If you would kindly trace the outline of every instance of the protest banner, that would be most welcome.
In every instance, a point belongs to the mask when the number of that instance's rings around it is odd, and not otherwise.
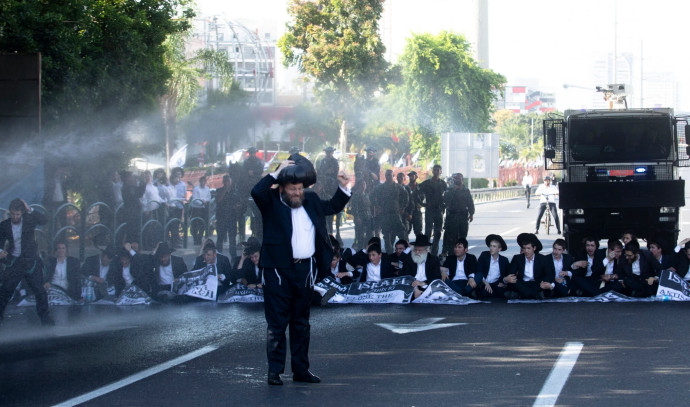
[[[456,292],[441,280],[433,280],[420,296],[414,300],[414,303],[439,304],[466,305],[466,304],[479,303],[479,301],[463,296]]]
[[[412,276],[405,276],[395,278],[383,279],[378,282],[360,282],[351,284],[347,294],[347,302],[352,303],[386,303],[409,304],[412,298],[414,290],[411,285],[414,280]]]
[[[263,303],[264,299],[263,288],[249,288],[241,284],[235,284],[226,291],[223,295],[219,296],[217,302],[220,303]]]
[[[659,279],[659,285],[657,290],[656,299],[663,301],[686,301],[690,300],[690,285],[679,275],[674,272],[667,270],[663,270]]]
[[[216,300],[218,284],[218,279],[217,272],[209,265],[201,269],[185,272],[180,276],[176,284],[176,292],[179,294],[214,301]]]

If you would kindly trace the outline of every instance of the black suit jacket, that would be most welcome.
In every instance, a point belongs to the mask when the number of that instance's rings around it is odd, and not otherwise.
[[[469,276],[475,273],[477,269],[477,260],[475,256],[471,254],[467,253],[464,260],[464,270],[465,274],[469,279]],[[457,256],[453,255],[449,255],[444,262],[443,267],[449,268],[449,279],[452,280],[455,276],[457,269]]]
[[[600,279],[602,274],[605,272],[605,268],[603,265],[603,261],[606,256],[606,249],[597,249],[594,254],[593,258],[592,267],[592,275],[589,277],[595,279]],[[578,268],[573,270],[573,276],[585,277],[587,272],[587,268],[585,267],[583,268]],[[575,262],[583,260],[587,261],[588,257],[585,251],[582,251],[579,255],[575,257]]]
[[[567,253],[562,253],[561,258],[562,256],[563,271],[570,271],[572,274],[572,264],[574,261],[574,257]],[[558,277],[555,271],[554,259],[553,254],[550,254],[545,256],[547,260],[548,265],[552,268],[551,272],[554,276],[554,278]]]
[[[66,290],[70,297],[76,300],[81,298],[81,277],[79,261],[76,257],[68,256],[66,259],[66,275],[69,286]],[[47,262],[45,277],[44,281],[51,283],[54,276],[57,263],[57,259],[54,257],[50,257]],[[60,287],[64,289],[66,287]]]
[[[90,276],[100,277],[100,260],[101,254],[91,256],[87,257],[82,265],[81,272],[82,276],[86,278]],[[117,270],[116,270],[119,266],[119,262],[118,258],[113,258],[110,263],[108,273],[106,277],[106,281],[109,286],[116,286],[116,278]],[[124,287],[124,280],[121,282]],[[120,274],[120,278],[122,278],[121,273]]]
[[[619,263],[616,271],[620,278],[637,278],[644,279],[655,276],[655,270],[652,261],[651,262],[653,256],[648,252],[644,252],[640,251],[639,256],[640,276],[635,275],[632,270],[632,265],[626,260],[621,260]]]
[[[549,260],[544,256],[536,252],[534,256],[533,275],[534,281],[539,282],[545,281],[550,283],[554,283],[553,266],[553,262],[549,268]],[[526,256],[523,254],[517,256],[510,269],[510,274],[515,274],[518,280],[521,281],[526,277],[524,272],[526,263]]]
[[[476,271],[482,273],[484,279],[486,279],[488,275],[491,262],[491,255],[489,251],[483,251],[477,261],[477,266]],[[501,274],[501,278],[507,276],[510,271],[510,264],[508,258],[504,256],[499,254],[499,269]]]
[[[160,264],[158,256],[154,256],[152,255],[150,259],[151,269],[150,273],[152,293],[155,294],[155,292],[158,288],[159,284],[160,270]],[[170,263],[172,267],[173,278],[177,279],[184,273],[188,271],[187,267],[182,257],[171,255],[170,259]]]
[[[221,285],[228,286],[232,283],[234,284],[239,277],[235,272],[228,257],[217,252],[216,257],[217,274],[223,274],[225,278]],[[198,270],[206,267],[203,255],[199,255],[196,259],[192,270]]]
[[[425,264],[425,270],[426,278],[425,283],[429,283],[437,279],[441,279],[442,277],[440,271],[440,262],[437,257],[429,253]],[[410,261],[405,265],[403,270],[398,274],[402,276],[407,275],[415,277],[417,273],[417,265],[414,261]]]
[[[272,185],[276,183],[276,179],[270,174],[262,178],[252,189],[251,195],[262,214],[263,224],[263,239],[260,258],[260,266],[264,268],[277,268],[288,269],[293,267],[293,259],[291,242],[292,232],[291,209],[281,201],[278,189],[271,189]],[[315,257],[318,271],[321,278],[329,274],[329,266],[333,256],[333,249],[326,227],[325,216],[334,215],[342,211],[350,198],[339,187],[330,201],[321,200],[314,191],[304,190],[304,197],[303,206],[315,228]]]
[[[381,265],[380,273],[381,279],[391,278],[396,277],[395,273],[390,261],[386,261],[386,259],[382,256],[380,263]],[[361,274],[359,281],[363,282],[367,282],[367,267],[368,263],[363,266]]]
[[[243,264],[241,269],[236,269],[236,275],[246,280],[247,284],[262,284],[263,272],[262,268],[260,266],[258,276],[257,275],[254,263],[247,257],[243,263]]]
[[[37,211],[33,211],[30,213],[23,213],[22,218],[21,245],[21,252],[19,257],[26,259],[34,260],[39,258],[39,253],[37,244],[35,238],[35,230],[38,225],[43,225],[47,223],[47,217],[43,214]],[[0,222],[0,248],[4,249],[6,243],[9,244],[7,250],[10,255],[14,251],[14,239],[12,231],[12,224],[10,218]],[[10,260],[12,256],[8,256],[6,261]]]

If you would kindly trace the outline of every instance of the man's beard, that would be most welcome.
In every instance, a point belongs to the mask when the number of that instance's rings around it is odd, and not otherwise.
[[[425,262],[427,258],[428,253],[418,254],[417,254],[413,252],[411,255],[412,259],[415,264],[421,264]]]
[[[281,197],[284,202],[291,208],[295,209],[301,207],[303,203],[304,197],[303,193],[298,197],[293,200],[291,199],[285,191],[284,191],[282,192],[281,193]]]

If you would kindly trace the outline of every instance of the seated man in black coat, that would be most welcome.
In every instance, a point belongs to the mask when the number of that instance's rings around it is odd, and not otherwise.
[[[574,289],[577,295],[587,296],[591,297],[600,294],[599,287],[601,283],[601,276],[604,271],[603,261],[606,256],[606,249],[599,250],[599,240],[590,236],[583,239],[585,250],[577,255],[575,255],[575,260],[572,265],[572,271],[573,275],[571,281],[572,282],[571,293]]]
[[[108,287],[115,287],[116,264],[117,260],[116,255],[117,253],[114,247],[108,246],[99,254],[87,257],[82,265],[81,272],[82,276],[86,277],[91,283],[95,285],[96,299],[100,299],[108,295]]]
[[[79,261],[76,257],[68,256],[67,242],[63,241],[58,241],[55,246],[55,257],[50,257],[46,264],[46,270],[44,287],[47,291],[53,285],[63,289],[73,299],[77,301],[82,300],[81,283],[81,278]]]
[[[365,282],[378,282],[382,279],[395,277],[395,274],[390,262],[385,261],[384,254],[382,254],[381,248],[379,245],[373,244],[368,247],[368,258],[369,260],[362,269],[360,281]]]
[[[499,235],[494,234],[490,234],[485,238],[485,242],[489,250],[481,253],[477,263],[477,270],[475,274],[475,279],[479,287],[478,294],[479,298],[483,299],[488,298],[504,298],[506,285],[502,282],[502,277],[509,274],[509,259],[499,253],[507,250],[507,246],[503,238]]]
[[[439,260],[436,256],[429,252],[429,248],[431,244],[427,235],[423,234],[416,235],[416,241],[410,244],[414,247],[411,253],[412,262],[407,264],[400,275],[406,275],[413,276],[415,280],[411,283],[414,288],[414,299],[422,294],[429,284],[433,281],[442,278],[440,268],[440,264]]]
[[[574,259],[570,254],[564,252],[566,248],[566,243],[564,239],[560,238],[555,240],[552,246],[552,253],[546,256],[547,260],[553,269],[555,287],[553,293],[554,296],[563,297],[570,295],[570,283],[572,276],[572,266]]]
[[[554,283],[553,268],[548,265],[546,258],[539,253],[543,247],[536,235],[532,234],[527,234],[521,243],[523,251],[523,253],[517,256],[510,269],[510,274],[503,278],[503,282],[508,285],[507,297],[516,298],[516,294],[521,298],[543,299],[552,295],[552,291],[555,287]]]
[[[400,239],[395,244],[395,252],[389,256],[392,265],[396,275],[403,270],[406,263],[411,262],[410,254],[411,250],[409,244],[406,240]]]
[[[176,250],[169,246],[167,242],[161,242],[158,245],[152,257],[153,265],[153,271],[155,282],[153,285],[152,295],[160,301],[164,301],[171,297],[174,284],[179,278],[183,274],[188,270],[183,258],[171,254]]]
[[[477,259],[474,255],[467,253],[468,249],[468,243],[466,238],[462,237],[455,242],[453,253],[447,257],[441,269],[442,277],[446,284],[459,294],[476,298],[476,291],[477,285],[475,277],[477,263]]]
[[[197,270],[205,268],[208,265],[214,265],[218,276],[218,288],[217,295],[219,296],[225,293],[229,288],[238,278],[233,271],[229,258],[226,256],[217,252],[215,244],[212,240],[208,239],[202,249],[202,254],[196,258],[196,260],[192,270]]]
[[[625,289],[624,294],[635,297],[648,297],[656,294],[658,282],[655,278],[655,271],[650,260],[649,253],[641,251],[637,240],[632,240],[624,246],[624,256],[625,260],[619,263],[617,273],[622,276]]]
[[[263,284],[263,271],[259,266],[261,246],[258,239],[249,238],[251,239],[245,244],[242,254],[235,270],[235,275],[239,277],[241,283],[249,288],[262,288]]]

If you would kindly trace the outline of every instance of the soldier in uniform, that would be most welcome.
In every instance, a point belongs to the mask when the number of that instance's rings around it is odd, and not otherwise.
[[[423,234],[422,221],[422,214],[421,210],[424,201],[424,197],[416,181],[418,177],[416,171],[412,171],[408,172],[409,182],[407,186],[410,192],[410,202],[409,207],[412,209],[411,214],[411,218],[409,224],[409,228],[407,232],[408,236],[413,229],[415,235]]]
[[[438,255],[439,243],[443,225],[443,214],[445,209],[444,194],[447,189],[447,183],[440,177],[442,169],[440,165],[435,165],[432,170],[432,178],[426,180],[419,185],[419,187],[423,194],[425,199],[425,236],[431,236],[433,230],[433,241],[431,249],[431,254]]]
[[[374,202],[380,215],[379,217],[380,225],[385,243],[386,253],[393,253],[394,243],[397,239],[405,239],[404,230],[401,220],[401,214],[406,208],[408,201],[408,196],[403,187],[393,181],[393,170],[385,170],[385,182],[379,185],[374,192]]]
[[[247,189],[242,189],[242,195],[248,198],[251,189],[262,177],[264,167],[264,163],[260,158],[256,157],[257,149],[252,146],[247,151],[249,155],[245,160],[243,164],[243,168],[247,176],[246,182],[241,184]],[[249,201],[249,208],[251,211],[251,228],[253,236],[262,241],[262,231],[263,233],[262,221],[259,210],[254,201]]]
[[[324,148],[325,156],[320,162],[317,171],[318,181],[321,190],[319,194],[320,198],[325,200],[330,198],[338,187],[339,184],[337,178],[339,170],[339,165],[337,159],[333,157],[334,148],[330,146]],[[342,240],[340,236],[340,214],[337,215],[326,217],[326,224],[329,235],[333,235],[333,223],[334,217],[336,222],[336,231],[335,235],[338,242],[342,245]]]
[[[370,199],[366,189],[368,184],[366,182],[357,180],[352,189],[352,194],[350,202],[350,206],[354,220],[355,236],[353,247],[358,248],[363,248],[367,241],[373,234],[372,216]]]
[[[367,182],[372,181],[374,185],[378,184],[380,180],[380,165],[377,159],[377,151],[375,147],[370,146],[365,149],[366,154],[365,169],[367,173]],[[373,192],[373,188],[371,188],[369,192]]]
[[[396,175],[396,180],[398,184],[403,188],[408,197],[407,201],[408,201],[407,205],[402,209],[401,214],[401,218],[406,238],[409,234],[410,228],[414,203],[412,199],[412,195],[411,191],[408,186],[404,184],[405,174],[401,172]]]
[[[468,188],[465,187],[463,183],[464,178],[460,172],[453,175],[453,185],[444,195],[444,200],[446,204],[445,232],[443,240],[443,248],[442,252],[444,256],[452,254],[454,249],[453,245],[460,239],[466,239],[468,232],[469,222],[472,222],[475,209],[472,196]]]

